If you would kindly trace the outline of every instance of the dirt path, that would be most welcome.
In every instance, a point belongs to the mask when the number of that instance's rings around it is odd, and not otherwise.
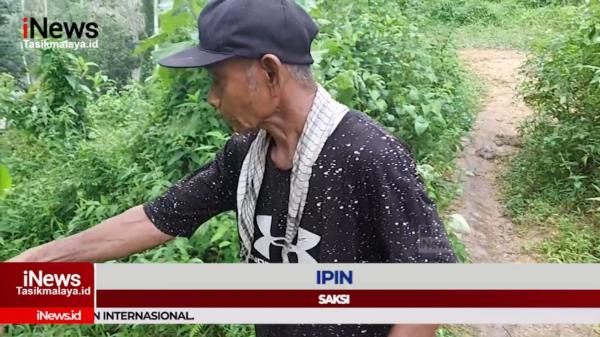
[[[473,262],[535,262],[534,258],[523,249],[524,243],[516,234],[511,220],[503,215],[502,208],[498,200],[496,180],[501,170],[502,157],[514,152],[519,144],[516,129],[523,118],[530,114],[530,110],[516,96],[515,88],[519,82],[518,70],[524,59],[524,54],[511,50],[479,50],[468,49],[461,52],[461,58],[481,80],[485,87],[485,97],[469,138],[464,140],[466,147],[457,161],[465,176],[462,197],[458,204],[457,211],[464,216],[473,230],[463,238]]]
[[[499,200],[497,180],[503,169],[504,157],[514,153],[520,145],[516,129],[522,120],[531,112],[516,95],[516,87],[520,81],[519,68],[526,56],[514,50],[479,49],[467,49],[460,52],[461,59],[481,80],[485,86],[485,96],[470,135],[464,139],[465,149],[457,161],[464,174],[464,183],[462,196],[452,209],[464,216],[471,228],[471,232],[462,237],[473,263],[495,262],[500,263],[536,263],[536,256],[527,249],[544,235],[532,232],[518,233],[510,219],[503,214],[503,208]],[[473,336],[486,337],[593,337],[600,336],[593,331],[593,326],[575,325],[475,325],[476,331]]]

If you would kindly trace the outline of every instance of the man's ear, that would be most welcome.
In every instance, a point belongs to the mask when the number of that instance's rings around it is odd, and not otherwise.
[[[265,72],[267,76],[267,84],[271,90],[276,89],[280,87],[282,82],[283,66],[280,60],[276,55],[270,54],[266,54],[260,59],[259,64],[260,66]]]

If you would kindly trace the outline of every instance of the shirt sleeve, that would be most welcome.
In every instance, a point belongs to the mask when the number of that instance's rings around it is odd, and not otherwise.
[[[424,263],[429,262],[458,262],[451,247],[446,230],[437,213],[435,205],[428,197],[416,169],[415,162],[406,147],[394,137],[386,136],[386,144],[376,150],[366,170],[366,195],[369,200],[371,222],[375,227],[376,235],[383,250],[384,258],[389,262],[397,262],[401,263],[412,262]]]
[[[190,237],[200,225],[216,215],[236,208],[236,189],[244,154],[239,153],[245,143],[244,139],[234,136],[227,143],[223,150],[217,153],[214,160],[175,184],[162,195],[154,200],[144,204],[143,209],[153,224],[164,233],[174,236]]]

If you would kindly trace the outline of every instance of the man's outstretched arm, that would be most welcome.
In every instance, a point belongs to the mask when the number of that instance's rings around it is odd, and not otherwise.
[[[7,261],[10,262],[101,262],[121,258],[160,245],[174,237],[159,231],[148,218],[145,213],[142,206],[136,206],[91,228],[77,234],[32,248]]]

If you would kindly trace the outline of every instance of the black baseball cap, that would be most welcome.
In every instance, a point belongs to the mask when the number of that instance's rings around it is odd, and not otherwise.
[[[176,68],[204,67],[234,57],[240,57],[254,59],[258,59],[269,53],[276,55],[283,63],[294,64],[312,64],[313,60],[310,51],[311,43],[318,32],[318,28],[310,16],[298,5],[292,0],[210,0],[203,9],[198,19],[199,45],[163,58],[159,62],[162,66]]]

